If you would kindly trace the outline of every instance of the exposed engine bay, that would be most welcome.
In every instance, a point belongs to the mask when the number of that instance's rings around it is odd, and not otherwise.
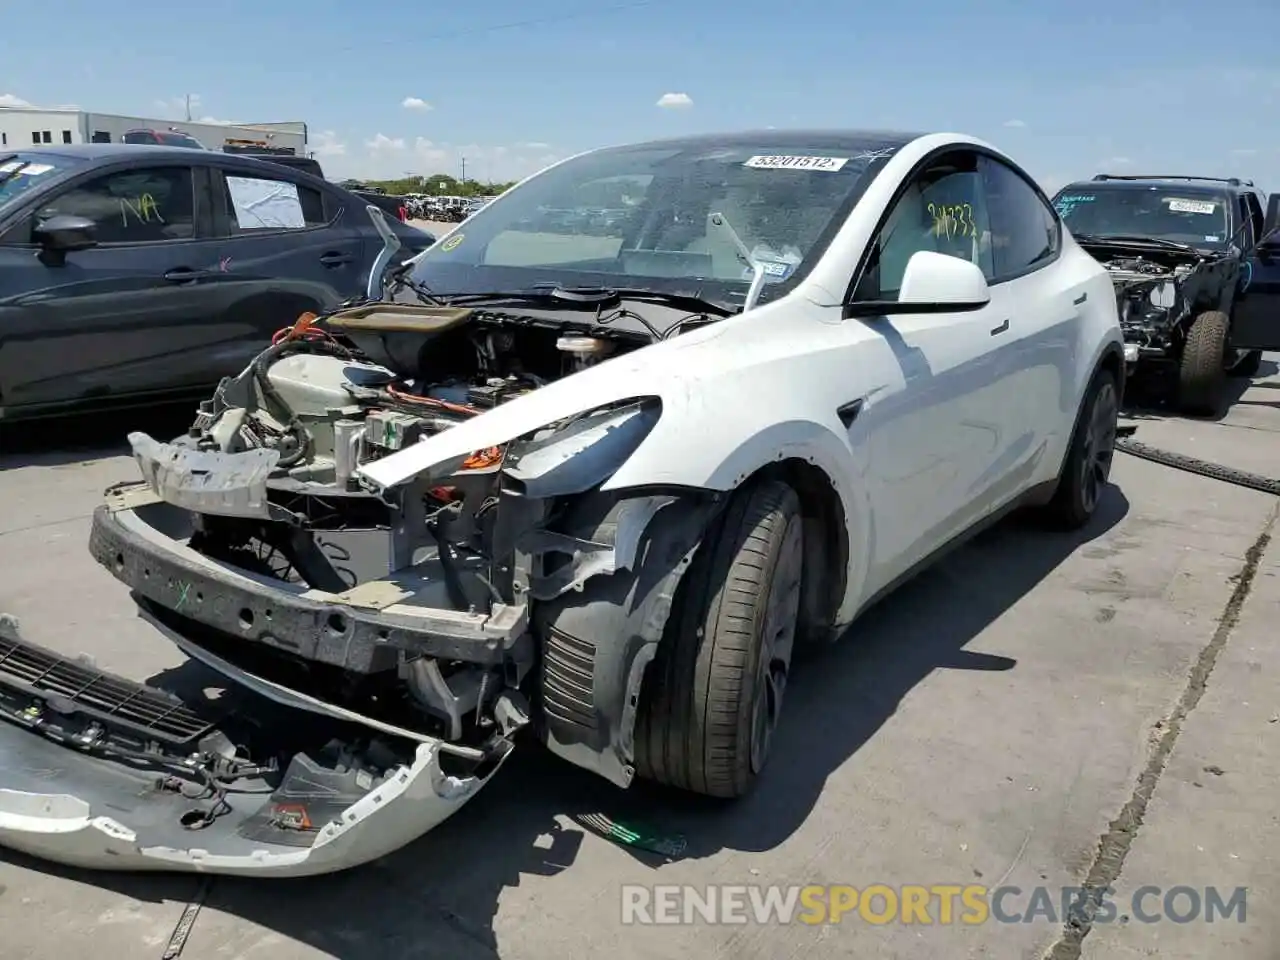
[[[1139,358],[1169,358],[1176,355],[1186,335],[1186,328],[1199,312],[1209,309],[1219,309],[1224,297],[1229,299],[1238,269],[1236,261],[1227,257],[1199,251],[1162,250],[1131,252],[1108,245],[1084,243],[1085,247],[1110,273],[1116,293],[1121,325],[1131,360]]]
[[[305,315],[201,406],[189,433],[168,443],[138,432],[128,436],[143,479],[113,486],[94,516],[89,550],[132,594],[141,615],[187,655],[260,704],[245,710],[209,710],[110,675],[70,676],[78,668],[16,636],[7,662],[36,664],[21,677],[0,666],[0,690],[16,690],[6,715],[46,736],[22,738],[0,723],[0,763],[48,766],[52,757],[27,756],[77,742],[106,765],[142,763],[159,771],[108,789],[94,777],[68,786],[68,799],[93,797],[66,814],[77,823],[58,859],[133,856],[136,868],[218,862],[218,872],[315,873],[364,861],[445,819],[488,780],[529,725],[550,750],[625,787],[634,774],[630,740],[641,676],[662,635],[677,584],[715,507],[715,497],[640,489],[606,493],[599,488],[649,434],[661,413],[658,397],[631,398],[506,434],[503,443],[444,460],[388,487],[362,473],[491,413],[607,360],[654,343],[653,333],[575,317],[368,300],[321,318]],[[47,792],[36,785],[0,799],[0,842],[19,847],[31,834],[21,810]],[[654,561],[633,601],[618,603],[616,570],[639,571],[642,556]],[[179,839],[189,829],[205,831],[210,846],[194,852]],[[385,801],[392,795],[412,799],[412,814],[391,814]],[[92,815],[105,806],[125,811],[127,826]],[[68,675],[57,690],[32,687],[39,677]],[[70,702],[63,690],[95,690],[93,702]],[[265,720],[264,702],[285,719]]]

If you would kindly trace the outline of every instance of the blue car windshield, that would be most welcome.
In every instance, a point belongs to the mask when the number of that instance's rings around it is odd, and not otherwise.
[[[525,290],[543,286],[625,288],[695,295],[733,307],[742,303],[754,273],[753,262],[763,263],[767,280],[763,300],[785,293],[819,258],[873,178],[901,145],[900,141],[816,135],[811,142],[770,142],[767,134],[653,143],[594,151],[549,168],[484,206],[418,260],[412,277],[440,295]]]
[[[38,151],[29,151],[12,154],[0,153],[0,209],[31,188],[79,165],[81,161],[62,156],[44,154]]]

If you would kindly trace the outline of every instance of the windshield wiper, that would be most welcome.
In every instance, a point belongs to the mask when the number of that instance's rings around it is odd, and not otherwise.
[[[697,313],[709,313],[728,317],[736,312],[735,308],[725,303],[692,294],[672,293],[644,288],[570,288],[548,285],[546,289],[535,288],[530,290],[445,294],[437,295],[441,301],[451,305],[457,305],[499,302],[515,302],[553,307],[576,307],[582,309],[592,309],[616,307],[626,300],[667,305]]]
[[[1103,235],[1073,234],[1077,242],[1098,245],[1113,243],[1144,244],[1189,252],[1196,252],[1196,248],[1189,244],[1157,237],[1129,234],[1109,234]]]

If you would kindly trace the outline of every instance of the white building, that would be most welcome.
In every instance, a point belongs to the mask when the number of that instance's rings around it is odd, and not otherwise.
[[[89,112],[68,108],[0,107],[0,152],[24,147],[97,142],[125,142],[125,134],[136,131],[177,132],[193,137],[209,150],[222,151],[224,144],[251,142],[257,147],[265,147],[304,156],[308,153],[307,125],[301,122],[217,124],[188,121],[174,121]],[[135,134],[129,141],[140,141],[141,134]]]

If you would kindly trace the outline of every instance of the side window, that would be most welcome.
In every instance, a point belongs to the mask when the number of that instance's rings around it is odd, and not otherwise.
[[[319,190],[282,179],[242,175],[234,171],[222,171],[223,201],[231,233],[236,234],[309,228],[323,226],[331,219],[325,216],[323,197]]]
[[[1057,256],[1061,247],[1061,226],[1056,214],[1027,180],[1004,164],[985,156],[981,162],[988,207],[991,219],[991,241],[996,281],[1013,278],[1047,264]]]
[[[1243,194],[1248,219],[1252,232],[1252,238],[1251,247],[1262,239],[1265,229],[1265,215],[1259,197],[1255,194],[1251,192]]]
[[[56,215],[70,215],[88,218],[96,224],[98,242],[103,243],[136,243],[192,239],[195,235],[192,170],[186,167],[160,167],[125,170],[111,173],[87,181],[62,194],[37,212],[37,221]]]
[[[915,252],[930,251],[965,259],[979,266],[989,279],[993,276],[987,208],[975,154],[961,152],[944,156],[914,176],[904,192],[897,200],[880,230],[872,241],[871,254],[855,291],[855,300],[897,300],[907,264]]]

